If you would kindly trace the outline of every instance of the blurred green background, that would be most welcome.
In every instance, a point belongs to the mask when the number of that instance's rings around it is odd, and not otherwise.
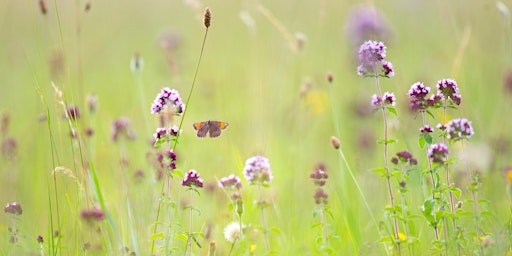
[[[24,1],[0,0],[0,111],[11,118],[4,138],[14,138],[17,146],[13,157],[5,156],[0,160],[0,203],[18,201],[24,210],[18,228],[24,235],[19,244],[28,252],[36,251],[36,235],[49,236],[49,196],[55,205],[53,166],[68,167],[84,186],[79,149],[71,140],[67,121],[61,118],[63,110],[57,102],[51,82],[63,91],[66,101],[81,108],[79,127],[94,129],[94,136],[84,139],[85,160],[94,163],[105,200],[125,240],[129,242],[126,201],[130,201],[135,217],[141,252],[147,254],[161,183],[156,181],[146,153],[152,152],[149,143],[159,118],[150,114],[150,104],[162,87],[176,88],[185,100],[189,93],[204,35],[202,16],[206,5],[212,10],[212,18],[196,83],[183,125],[183,134],[177,147],[179,169],[196,169],[207,183],[215,184],[216,180],[232,173],[241,176],[245,159],[258,153],[270,158],[274,181],[264,193],[275,204],[266,210],[269,226],[280,228],[280,234],[271,234],[272,246],[282,255],[315,254],[314,240],[316,233],[310,226],[317,221],[312,215],[314,186],[308,176],[317,162],[324,162],[330,175],[326,191],[330,196],[332,232],[342,237],[333,243],[340,251],[377,250],[379,237],[353,185],[349,186],[354,202],[342,202],[340,178],[344,168],[328,140],[333,134],[339,137],[345,154],[361,185],[377,219],[381,221],[384,206],[388,203],[384,180],[368,170],[383,166],[382,148],[374,142],[382,137],[382,117],[368,112],[370,97],[376,90],[374,80],[357,77],[354,56],[359,46],[346,28],[351,13],[362,1],[198,1],[90,1],[90,11],[85,11],[86,1],[46,1],[47,13],[43,15],[36,0]],[[442,78],[456,78],[462,95],[461,109],[448,112],[451,117],[465,117],[472,121],[476,134],[464,147],[469,160],[459,161],[482,173],[482,197],[490,200],[488,207],[493,214],[483,224],[496,238],[495,252],[507,252],[510,245],[506,225],[510,213],[505,170],[509,166],[512,119],[512,86],[504,84],[505,73],[512,68],[512,41],[510,17],[498,9],[495,1],[392,1],[363,2],[377,7],[385,18],[388,29],[384,43],[388,46],[387,58],[395,67],[396,77],[381,80],[382,90],[394,92],[398,101],[398,117],[390,116],[391,136],[400,141],[390,146],[390,154],[407,149],[426,167],[425,155],[416,142],[422,120],[407,111],[407,91],[414,82],[421,81],[432,87]],[[66,175],[56,174],[65,254],[76,251],[88,238],[78,219],[79,211],[90,204],[75,180]],[[230,220],[227,197],[217,189],[203,191],[193,204],[203,211],[195,220],[197,231],[210,222],[222,256],[230,247],[222,236],[222,229]],[[217,139],[197,139],[192,123],[205,120],[229,121],[230,127]],[[114,142],[110,139],[112,122],[119,117],[128,117],[137,135],[136,141]],[[251,203],[257,189],[244,183],[247,220],[258,224],[259,214]],[[9,253],[8,215],[2,214],[0,220],[0,253]],[[43,97],[48,103],[55,146],[54,161],[47,123],[40,120],[46,109],[36,88],[40,88]],[[135,52],[145,61],[139,78],[145,92],[141,97],[137,78],[129,68]],[[353,225],[359,227],[358,234],[348,235],[341,216],[346,206],[354,213]],[[423,243],[418,248],[428,249],[432,233],[422,219],[418,218]],[[87,111],[86,97],[89,93],[98,96],[98,111],[93,115]],[[413,191],[411,207],[420,206],[422,198],[419,184]],[[467,185],[463,175],[454,174],[456,185],[464,189]],[[138,182],[133,178],[137,168],[144,171],[144,178]],[[181,188],[174,188],[178,198],[188,197]],[[130,161],[126,166],[120,166],[120,153]],[[428,120],[432,126],[440,122],[440,115]],[[333,72],[333,84],[326,81],[327,72]],[[263,243],[257,239],[259,252],[263,253]],[[204,242],[200,254],[204,255],[208,242]],[[350,242],[349,236],[356,236],[356,246]],[[188,215],[179,210],[184,224]],[[512,6],[512,1],[502,1],[505,6]],[[336,134],[335,124],[340,126],[340,134]]]

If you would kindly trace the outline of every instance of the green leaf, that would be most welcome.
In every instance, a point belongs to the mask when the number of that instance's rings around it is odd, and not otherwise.
[[[395,139],[391,139],[385,140],[381,139],[376,141],[378,142],[376,143],[381,144],[391,144],[396,142],[399,141]]]
[[[461,194],[461,189],[457,188],[452,188],[450,191],[458,198],[460,198]]]
[[[276,227],[273,227],[269,229],[270,232],[278,234],[281,234],[281,230],[280,229]]]
[[[388,111],[396,116],[398,116],[396,109],[393,107],[388,107],[387,109]]]
[[[164,238],[164,233],[162,232],[158,233],[156,233],[151,235],[150,239],[153,240],[157,239]]]
[[[430,117],[431,115],[432,119],[435,119],[435,117],[431,112],[427,110],[426,112]]]
[[[186,241],[188,241],[188,236],[182,233],[180,234],[176,234],[174,237],[181,240]]]
[[[422,149],[424,149],[426,144],[426,140],[425,140],[424,136],[419,136],[418,141],[419,147]]]
[[[376,169],[372,169],[371,171],[378,174],[382,174],[380,175],[384,177],[387,175],[386,169],[384,168],[374,168]]]
[[[156,147],[158,147],[163,144],[167,142],[166,140],[160,139],[161,140],[157,140],[154,144],[153,146]]]

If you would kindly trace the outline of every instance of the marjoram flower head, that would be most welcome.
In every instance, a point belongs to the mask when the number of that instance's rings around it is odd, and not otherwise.
[[[171,111],[177,115],[182,115],[185,109],[185,105],[182,101],[177,90],[166,87],[162,89],[160,93],[158,93],[152,105],[151,109],[151,113],[154,114],[160,113],[163,110],[167,109],[169,104],[175,108]]]
[[[446,125],[447,127],[447,138],[451,140],[458,141],[456,140],[469,139],[474,133],[474,131],[471,125],[471,122],[464,118],[458,118],[452,120]]]
[[[408,96],[412,99],[419,100],[425,100],[425,98],[430,92],[430,87],[425,86],[424,84],[420,82],[417,82],[412,85],[408,92]]]
[[[267,184],[271,182],[273,178],[272,173],[270,167],[269,160],[263,156],[257,155],[250,158],[246,160],[245,165],[243,172],[246,179],[252,184],[258,183],[263,184]]]
[[[435,163],[442,164],[447,160],[448,154],[449,153],[448,150],[447,146],[441,143],[439,144],[435,144],[431,145],[428,151],[428,157]]]
[[[369,40],[362,44],[359,50],[359,60],[360,64],[357,69],[358,75],[363,76],[370,75],[390,77],[394,76],[394,72],[393,67],[391,63],[385,60],[386,54],[386,46],[381,42]]]
[[[16,202],[12,202],[14,203],[7,204],[4,209],[4,212],[7,213],[15,215],[21,215],[23,212],[21,205]]]
[[[438,95],[439,95],[444,99],[449,99],[456,105],[460,105],[461,103],[461,96],[459,93],[459,89],[458,89],[456,81],[452,79],[445,79],[438,81],[438,82],[436,86],[438,90]]]
[[[190,170],[187,174],[185,178],[181,181],[181,185],[184,186],[192,187],[193,186],[198,187],[200,188],[204,186],[203,180],[201,178],[198,173],[194,170]]]
[[[219,186],[227,190],[237,190],[241,189],[242,186],[241,179],[233,174],[229,175],[229,176],[221,178],[219,182]]]

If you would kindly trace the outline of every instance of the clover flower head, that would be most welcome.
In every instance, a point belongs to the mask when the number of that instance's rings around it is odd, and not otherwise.
[[[451,120],[446,126],[447,130],[447,138],[452,140],[456,140],[469,139],[474,133],[474,131],[471,125],[471,122],[464,118],[459,118]]]

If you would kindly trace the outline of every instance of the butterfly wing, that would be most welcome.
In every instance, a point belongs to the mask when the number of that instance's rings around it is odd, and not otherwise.
[[[218,121],[209,121],[209,135],[211,138],[215,138],[220,136],[221,135],[221,131],[227,128],[229,124],[230,123]]]
[[[208,122],[199,122],[192,125],[197,132],[197,137],[203,138],[204,137],[205,137],[209,129],[209,125]]]

